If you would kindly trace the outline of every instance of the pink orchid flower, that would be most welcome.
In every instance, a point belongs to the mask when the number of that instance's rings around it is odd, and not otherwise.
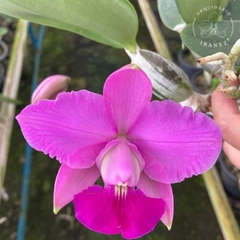
[[[170,184],[179,182],[194,175],[201,174],[213,166],[220,152],[222,143],[220,130],[212,120],[202,113],[194,113],[191,108],[182,106],[170,100],[150,102],[152,95],[152,85],[145,73],[136,66],[129,65],[110,75],[105,83],[102,95],[83,90],[76,92],[62,93],[57,96],[56,100],[41,100],[36,104],[27,106],[17,117],[24,136],[30,145],[37,150],[42,151],[51,157],[55,157],[62,163],[56,178],[54,190],[54,211],[56,212],[70,202],[74,202],[76,218],[84,225],[90,229],[105,234],[117,234],[121,233],[123,238],[131,239],[140,237],[154,229],[160,219],[170,229],[173,218],[173,196]],[[104,184],[103,188],[94,184],[101,175]]]

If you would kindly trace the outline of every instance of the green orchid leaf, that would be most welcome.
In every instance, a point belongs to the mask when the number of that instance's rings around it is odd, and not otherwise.
[[[194,22],[199,22],[211,20],[216,20],[221,17],[226,9],[226,5],[228,4],[229,0],[200,0],[202,1],[196,0],[176,0],[176,3],[181,16],[184,21],[188,24],[190,24]],[[210,19],[210,18],[214,18],[215,19]]]
[[[8,32],[8,29],[4,27],[0,27],[0,37],[4,35]]]
[[[240,20],[240,1],[233,0],[229,0],[229,2],[226,8],[226,11],[224,13],[224,19],[228,19],[230,15],[233,20]]]
[[[138,19],[135,10],[128,0],[50,0],[0,0],[0,12],[18,18],[26,19],[26,20],[40,24],[70,31],[81,35],[98,42],[118,48],[125,48],[130,50],[134,50],[136,46],[136,36],[138,29]]]
[[[154,52],[142,49],[137,49],[136,53],[132,53],[127,51],[127,53],[131,59],[131,63],[135,64],[141,68],[146,74],[152,82],[153,90],[153,94],[160,99],[171,99],[178,102],[184,101],[190,98],[193,94],[193,90],[190,82],[186,74],[179,67],[169,60],[164,58],[160,55]]]
[[[8,23],[9,24],[13,21],[12,17],[10,17],[7,15],[0,13],[0,20],[4,20],[3,21]]]
[[[238,28],[239,30],[240,21],[238,20],[233,21],[229,20],[221,20],[223,21],[210,22],[206,25],[210,25],[208,26],[198,24],[190,24],[186,27],[184,29],[181,33],[181,37],[185,45],[192,51],[196,53],[201,56],[207,56],[219,52],[223,52],[228,54],[235,43],[239,38],[239,33]],[[235,65],[240,66],[240,60],[239,59]]]
[[[181,17],[176,4],[175,0],[158,0],[158,8],[159,14],[165,26],[166,26],[172,30],[174,30],[178,27],[175,27],[185,23]]]

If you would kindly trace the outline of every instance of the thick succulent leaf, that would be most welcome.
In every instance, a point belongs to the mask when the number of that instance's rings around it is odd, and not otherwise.
[[[175,27],[178,25],[184,24],[184,22],[179,13],[175,0],[158,0],[158,8],[159,14],[164,24],[165,25],[169,28],[173,30],[177,28]]]
[[[232,47],[239,38],[239,31],[240,17],[239,13],[240,7],[240,1],[228,0],[230,1],[219,1],[218,4],[214,2],[214,5],[210,5],[208,2],[208,6],[214,6],[214,8],[203,12],[198,11],[193,20],[189,22],[188,26],[181,32],[181,37],[185,45],[192,51],[196,53],[201,56],[205,56],[213,54],[217,52],[223,52],[229,54]],[[240,60],[238,60],[236,64],[238,67],[240,64]],[[185,0],[182,1],[176,0],[179,3],[185,2]],[[202,1],[195,4],[202,4]],[[217,10],[215,6],[220,6]],[[228,2],[227,6],[224,5]]]
[[[188,78],[184,72],[176,65],[172,62],[164,58],[158,54],[154,52],[148,51],[149,50],[138,49],[136,53],[131,53],[127,51],[128,54],[131,59],[132,63],[138,65],[146,74],[152,82],[153,90],[153,94],[160,99],[171,99],[175,101],[180,102],[185,100],[192,96],[193,92],[190,82]]]
[[[234,20],[240,20],[240,13],[239,15],[240,9],[240,1],[233,0],[229,0],[228,4],[226,8],[227,11],[224,12],[224,19],[228,19],[229,15],[231,15],[231,18]]]
[[[125,48],[131,50],[135,48],[136,42],[135,40],[138,29],[138,21],[136,13],[131,4],[126,0],[56,0],[43,0],[39,1],[33,0],[0,0],[0,12],[14,17],[28,20],[40,24],[58,28],[70,31],[104,44],[119,48]]]
[[[213,28],[208,29],[204,28],[200,29],[198,24],[189,24],[181,33],[181,37],[185,45],[192,51],[196,53],[201,56],[205,56],[213,54],[217,52],[223,52],[229,54],[232,47],[239,38],[239,33],[238,29],[239,29],[240,20],[229,21],[227,20],[218,21],[217,32],[213,32]],[[239,59],[236,64],[238,67],[240,64]]]
[[[200,0],[202,1],[196,0],[190,0],[192,1],[186,0],[175,0],[179,11],[181,16],[183,19],[187,24],[193,23],[193,21],[197,21],[200,22],[204,20],[207,20],[211,14],[211,13],[215,13],[221,16],[223,12],[222,9],[225,9],[226,6],[229,1],[230,0]]]

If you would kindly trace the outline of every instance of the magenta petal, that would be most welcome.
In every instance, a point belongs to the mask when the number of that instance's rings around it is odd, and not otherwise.
[[[73,200],[75,194],[79,193],[90,186],[92,186],[100,176],[100,173],[98,168],[97,168],[95,164],[93,167],[85,169],[73,169],[64,164],[62,164],[60,168],[56,177],[54,189],[54,213],[57,213],[60,209]]]
[[[174,201],[172,189],[171,185],[158,182],[151,179],[143,172],[142,172],[137,186],[146,196],[154,198],[161,198],[165,201],[166,205],[166,208],[161,220],[168,229],[170,230],[172,225],[174,210]]]
[[[150,103],[129,131],[129,140],[136,145],[146,163],[144,170],[151,178],[164,183],[170,183],[179,182],[193,175],[197,175],[206,171],[214,165],[221,150],[222,142],[222,138],[220,130],[213,120],[202,113],[195,113],[188,107],[183,107],[179,104],[169,100],[159,102],[155,101]]]
[[[148,233],[153,230],[161,218],[164,213],[165,209],[165,203],[162,199],[146,197],[140,190],[134,190],[129,187],[126,199],[123,209],[125,214],[122,220],[122,237],[129,239],[138,238]]]
[[[107,234],[116,234],[120,233],[119,219],[117,215],[116,200],[114,193],[113,186],[112,188],[108,187],[104,189],[99,186],[93,186],[74,196],[75,215],[78,220],[85,226],[91,230],[102,233]]]
[[[125,198],[120,198],[115,196],[113,186],[109,186],[104,189],[98,186],[94,186],[74,196],[75,214],[77,219],[84,225],[90,229],[105,234],[114,234],[121,233],[123,238],[131,239],[140,237],[154,229],[154,228],[163,214],[165,209],[165,202],[161,199],[156,199],[147,197],[138,190],[136,191],[129,187]]]
[[[67,93],[63,93],[59,94],[56,100],[44,100],[40,101],[35,105],[29,105],[16,117],[20,125],[24,136],[30,145],[37,150],[42,151],[52,157],[56,157],[59,161],[64,163],[73,168],[84,168],[92,166],[95,162],[95,159],[108,140],[116,136],[116,128],[112,121],[109,117],[109,113],[105,109],[106,105],[110,105],[110,102],[105,99],[100,95],[83,90],[82,91]]]
[[[106,81],[103,92],[103,96],[111,100],[112,106],[113,116],[114,120],[117,125],[119,134],[126,134],[128,130],[136,119],[142,110],[150,100],[152,95],[152,86],[150,81],[145,73],[139,68],[129,65],[124,67],[110,75]]]

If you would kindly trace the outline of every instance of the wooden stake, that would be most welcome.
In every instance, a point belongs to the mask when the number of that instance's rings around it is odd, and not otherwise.
[[[24,20],[19,20],[15,34],[13,46],[8,66],[7,73],[4,85],[3,92],[3,96],[13,99],[16,99],[18,92],[19,85],[22,69],[23,60],[24,56],[24,52],[27,38],[28,22]],[[1,194],[3,191],[3,184],[5,176],[7,162],[13,123],[15,115],[15,104],[8,102],[2,102],[0,112],[0,204],[1,202]]]

